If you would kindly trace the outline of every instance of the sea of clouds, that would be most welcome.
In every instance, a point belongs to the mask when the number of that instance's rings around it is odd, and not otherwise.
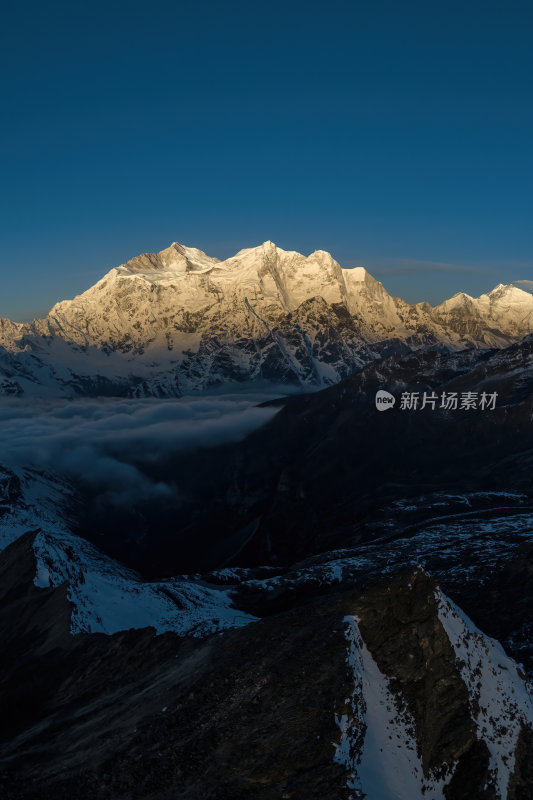
[[[164,400],[145,399],[83,400],[54,402],[13,400],[0,402],[0,464],[7,467],[28,466],[55,471],[70,478],[78,485],[91,487],[92,492],[105,494],[107,502],[118,504],[173,495],[180,489],[170,482],[152,480],[150,476],[154,464],[172,455],[240,440],[270,419],[279,411],[279,407],[260,408],[257,404],[273,397],[265,394],[229,394]]]

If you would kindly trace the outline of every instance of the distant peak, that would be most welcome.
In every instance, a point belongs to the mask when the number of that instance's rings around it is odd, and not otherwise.
[[[193,247],[189,247],[175,241],[167,248],[159,252],[164,253],[173,250],[186,257],[190,256],[199,257],[210,260],[215,261],[219,260],[210,256],[209,256],[203,251],[197,248]]]
[[[531,297],[531,294],[518,287],[513,284],[502,284],[500,283],[491,290],[488,294],[489,297],[498,299],[500,297],[511,295],[517,298],[526,299]]]
[[[458,307],[462,307],[471,303],[474,303],[474,298],[466,293],[464,292],[457,292],[451,297],[435,307],[444,311],[448,311],[454,309]]]
[[[516,292],[520,292],[524,291],[512,283],[510,284],[504,284],[500,283],[491,290],[490,294],[498,292],[511,292],[509,291]]]
[[[185,255],[190,252],[203,252],[194,248],[190,248],[174,240],[168,248],[164,248],[161,252],[168,252],[173,250],[183,255]]]
[[[451,299],[460,299],[473,300],[473,297],[465,292],[456,292],[452,297]]]

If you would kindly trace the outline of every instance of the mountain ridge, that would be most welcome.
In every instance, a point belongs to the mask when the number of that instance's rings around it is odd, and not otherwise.
[[[53,392],[72,396],[102,392],[102,377],[108,384],[104,393],[176,396],[225,384],[260,381],[307,386],[332,385],[388,351],[399,353],[430,347],[449,351],[507,346],[533,331],[533,295],[514,286],[501,284],[475,299],[462,292],[434,307],[425,302],[410,304],[392,295],[363,267],[343,268],[328,252],[319,249],[307,256],[280,248],[268,241],[256,247],[243,249],[223,261],[176,242],[158,253],[144,253],[107,272],[96,284],[72,299],[56,302],[46,317],[23,324],[0,318],[0,394],[31,394],[44,384]],[[25,385],[20,381],[29,371]]]

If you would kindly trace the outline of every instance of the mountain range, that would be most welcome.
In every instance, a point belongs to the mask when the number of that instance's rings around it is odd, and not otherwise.
[[[475,299],[462,292],[434,308],[427,303],[410,304],[393,296],[362,267],[343,269],[328,252],[316,251],[307,257],[266,242],[223,261],[177,243],[158,253],[145,253],[108,272],[98,283],[74,299],[57,303],[46,317],[25,325],[0,318],[0,393],[10,395],[73,396],[176,396],[246,382],[318,387],[335,383],[378,357],[429,348],[445,351],[506,346],[533,331],[533,295],[512,285],[501,285]]]

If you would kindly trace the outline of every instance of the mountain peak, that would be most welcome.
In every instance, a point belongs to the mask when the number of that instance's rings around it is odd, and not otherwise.
[[[197,248],[188,247],[178,242],[173,242],[169,247],[161,251],[157,254],[161,261],[171,264],[177,264],[182,265],[184,258],[190,268],[198,267],[202,268],[209,267],[220,260],[209,256],[205,252]]]
[[[133,258],[118,268],[119,274],[126,275],[137,275],[151,281],[157,280],[158,276],[163,277],[172,273],[182,273],[192,271],[209,271],[215,264],[219,263],[219,259],[208,256],[204,251],[186,246],[174,241],[170,246],[156,253],[147,252]]]
[[[463,292],[457,292],[450,298],[444,301],[440,304],[436,306],[436,309],[443,312],[455,311],[460,308],[471,305],[475,302],[473,297]]]
[[[494,287],[488,294],[489,296],[498,295],[505,293],[510,289],[512,288],[511,285],[507,285],[500,283]]]
[[[505,284],[499,283],[487,294],[491,295],[497,293],[501,293],[505,292],[506,293],[518,291],[519,292],[524,291],[520,289],[513,284]]]
[[[501,299],[510,300],[521,303],[525,303],[531,305],[533,302],[531,293],[527,292],[512,284],[504,284],[500,283],[491,290],[487,295],[492,301]]]

